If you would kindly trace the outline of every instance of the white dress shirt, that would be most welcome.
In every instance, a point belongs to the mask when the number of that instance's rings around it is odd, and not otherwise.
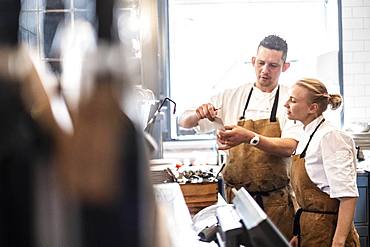
[[[257,120],[262,119],[269,119],[270,117],[277,89],[277,87],[270,93],[263,92],[251,83],[233,89],[229,89],[219,94],[212,97],[210,102],[217,108],[221,108],[218,112],[218,116],[223,120],[224,125],[236,125],[243,114],[243,111],[249,94],[252,87],[254,87],[245,115],[245,119]],[[289,97],[288,87],[280,84],[278,107],[276,116],[279,122],[283,138],[292,138],[298,141],[302,133],[302,124],[298,122],[294,124],[294,121],[287,119],[286,112],[286,108],[283,106]],[[199,123],[198,131],[203,132],[207,132],[216,129],[212,122],[207,119],[203,119]]]
[[[321,125],[314,135],[307,149],[305,159],[305,167],[308,175],[313,183],[322,191],[328,194],[331,198],[350,197],[358,197],[358,191],[356,181],[356,151],[353,139],[344,132],[335,128],[329,121],[325,120]],[[296,153],[301,154],[314,130],[323,118],[321,115],[305,127],[303,135],[298,145]]]

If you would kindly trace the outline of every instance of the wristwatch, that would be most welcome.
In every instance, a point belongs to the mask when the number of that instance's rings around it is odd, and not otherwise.
[[[258,145],[260,140],[259,135],[256,135],[251,139],[249,144],[254,146]]]

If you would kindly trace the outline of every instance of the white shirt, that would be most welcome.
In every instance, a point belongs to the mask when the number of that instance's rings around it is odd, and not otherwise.
[[[236,125],[238,121],[243,114],[243,112],[251,87],[254,87],[245,115],[245,119],[257,120],[262,119],[269,119],[270,117],[277,89],[277,87],[270,93],[263,92],[251,83],[233,89],[229,89],[219,94],[212,97],[210,101],[216,108],[221,108],[218,112],[218,116],[223,120],[224,125]],[[286,110],[284,106],[289,97],[288,87],[280,84],[278,107],[276,116],[279,121],[282,132],[282,138],[291,138],[297,140],[299,140],[302,130],[303,125],[299,122],[295,123],[291,120],[288,120],[286,116]],[[202,132],[212,131],[215,127],[212,122],[207,119],[203,119],[199,123],[198,131]]]
[[[305,159],[305,167],[308,175],[312,182],[322,191],[328,194],[331,198],[350,197],[358,197],[358,191],[356,181],[356,152],[354,143],[352,138],[342,131],[335,128],[329,121],[325,120],[321,125],[314,135],[307,149]],[[321,115],[305,127],[303,135],[297,147],[297,154],[301,154],[307,143],[311,134],[323,118]]]

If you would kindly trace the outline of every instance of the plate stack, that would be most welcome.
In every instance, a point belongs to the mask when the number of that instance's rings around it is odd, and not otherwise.
[[[370,131],[366,131],[368,132],[356,132],[358,133],[352,132],[348,132],[352,137],[354,139],[355,145],[360,147],[360,149],[365,150],[370,150]]]

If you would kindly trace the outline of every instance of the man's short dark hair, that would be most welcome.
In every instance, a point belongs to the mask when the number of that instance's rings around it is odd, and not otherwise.
[[[259,43],[258,50],[260,46],[262,46],[266,48],[275,50],[284,52],[283,53],[282,58],[285,63],[287,56],[288,46],[286,41],[280,37],[276,35],[270,35],[266,37]]]

